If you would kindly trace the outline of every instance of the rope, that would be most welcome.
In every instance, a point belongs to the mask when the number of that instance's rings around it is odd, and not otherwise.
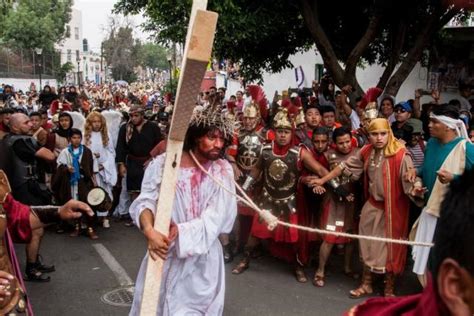
[[[288,223],[280,220],[269,211],[260,209],[248,196],[235,180],[233,180],[236,187],[243,197],[240,196],[230,190],[226,186],[207,171],[197,160],[192,152],[190,150],[190,155],[200,170],[212,179],[217,184],[227,192],[238,199],[240,201],[257,212],[267,224],[268,230],[273,230],[279,225],[308,232],[326,235],[332,235],[340,237],[374,241],[406,245],[428,247],[433,247],[434,243],[412,241],[406,240],[364,235],[353,234],[341,232],[335,232],[322,229],[314,228],[298,225]]]
[[[58,209],[62,206],[50,205],[43,205],[39,206],[30,206],[30,208],[34,210],[35,209],[41,210],[42,209]]]

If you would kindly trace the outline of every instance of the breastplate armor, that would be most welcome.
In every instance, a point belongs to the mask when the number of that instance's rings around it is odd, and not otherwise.
[[[239,135],[239,145],[237,155],[237,164],[241,170],[249,172],[256,164],[260,155],[261,151],[264,141],[262,137],[254,131],[254,132]]]
[[[6,144],[8,148],[10,161],[9,162],[9,167],[11,167],[7,171],[11,185],[13,189],[18,188],[26,183],[30,180],[38,180],[37,175],[37,166],[36,159],[33,159],[32,162],[28,162],[21,159],[16,154],[13,149],[13,145],[17,140],[30,138],[34,141],[31,136],[11,135],[6,139]]]
[[[266,145],[262,151],[262,158],[264,179],[263,184],[263,193],[261,199],[261,206],[267,209],[271,209],[273,214],[277,215],[281,215],[296,211],[296,195],[297,183],[299,175],[298,166],[299,151],[295,148],[290,149],[285,156],[279,156],[274,154],[271,145]]]

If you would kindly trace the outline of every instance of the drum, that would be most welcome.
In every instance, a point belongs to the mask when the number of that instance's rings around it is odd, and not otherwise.
[[[94,188],[90,191],[89,192],[87,196],[87,202],[91,208],[95,211],[109,211],[112,207],[112,201],[110,197],[106,191],[102,188],[101,187],[97,187],[95,188]]]

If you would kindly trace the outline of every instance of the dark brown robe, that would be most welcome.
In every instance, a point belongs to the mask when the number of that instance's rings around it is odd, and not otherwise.
[[[92,179],[93,175],[93,158],[91,150],[85,146],[84,147],[80,163],[80,169],[81,177],[78,183],[78,193],[80,201],[87,202],[87,195],[94,186],[94,183]],[[54,193],[56,201],[60,205],[65,203],[71,199],[71,191],[70,178],[71,174],[68,170],[68,166],[64,165],[59,165],[52,179],[52,190]]]

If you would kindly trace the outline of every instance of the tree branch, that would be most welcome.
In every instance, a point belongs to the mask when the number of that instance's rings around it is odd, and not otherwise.
[[[400,66],[390,79],[386,87],[385,92],[390,95],[394,96],[397,94],[400,87],[403,82],[413,69],[416,64],[420,59],[424,49],[428,44],[434,33],[438,31],[450,20],[457,14],[460,12],[460,9],[452,8],[444,15],[439,19],[437,19],[438,15],[434,14],[430,16],[425,26],[418,35],[414,44],[407,54],[407,58],[402,62]]]
[[[344,83],[344,71],[338,62],[335,52],[331,44],[318,19],[317,4],[317,0],[312,1],[310,0],[300,0],[301,12],[306,25],[316,45],[316,46],[332,76],[334,81],[337,85],[342,87]],[[313,5],[309,4],[313,1]]]
[[[392,49],[390,58],[384,71],[378,82],[377,87],[384,89],[388,81],[400,59],[400,55],[405,42],[405,39],[407,27],[406,21],[400,21],[399,26],[398,24],[397,32],[392,42]]]
[[[366,50],[370,44],[376,37],[379,26],[381,20],[381,16],[377,14],[371,17],[366,31],[359,41],[350,53],[345,64],[345,78],[346,83],[351,83],[351,79],[355,78],[356,71],[359,60],[362,55]]]

